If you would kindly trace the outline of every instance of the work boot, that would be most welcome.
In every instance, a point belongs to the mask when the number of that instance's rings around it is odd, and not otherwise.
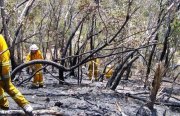
[[[9,110],[9,106],[0,106],[0,109],[5,110]]]
[[[43,85],[39,85],[39,88],[43,88]]]
[[[98,78],[95,78],[95,82],[99,81],[98,80]]]
[[[29,104],[26,105],[22,107],[25,113],[30,116],[33,116],[33,112],[32,114],[33,109],[31,105]]]
[[[36,85],[32,85],[31,84],[30,89],[37,89],[39,87]]]

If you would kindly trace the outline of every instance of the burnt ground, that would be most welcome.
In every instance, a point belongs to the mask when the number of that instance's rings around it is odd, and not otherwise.
[[[120,115],[127,116],[135,116],[139,108],[146,103],[141,100],[136,99],[126,96],[130,94],[142,99],[148,100],[149,91],[143,89],[143,83],[140,78],[137,77],[131,78],[127,81],[121,81],[115,92],[111,90],[105,88],[107,81],[106,79],[102,82],[91,82],[85,75],[81,85],[77,85],[77,79],[73,77],[66,78],[66,82],[70,83],[70,85],[59,85],[57,80],[49,74],[44,74],[45,82],[45,88],[31,89],[29,87],[31,82],[28,83],[17,88],[25,95],[25,96],[30,102],[35,109],[52,109],[58,112],[61,112],[67,115],[72,116],[122,116]],[[180,116],[180,109],[177,107],[165,106],[164,104],[154,105],[157,112],[157,116],[163,116],[164,113],[166,116]],[[162,86],[158,96],[158,101],[162,101],[166,99],[171,87],[171,83],[164,82]],[[172,93],[173,98],[170,98],[170,102],[175,102],[180,104],[180,91],[179,84],[176,84],[174,87],[173,95]],[[10,102],[10,109],[20,109],[11,98],[9,98]],[[149,115],[147,112],[147,116]]]

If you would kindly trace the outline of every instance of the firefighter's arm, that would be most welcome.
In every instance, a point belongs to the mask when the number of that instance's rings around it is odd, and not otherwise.
[[[42,54],[39,50],[38,53],[38,59],[44,59]]]
[[[30,53],[26,56],[25,63],[26,63],[30,61],[31,59],[31,54]],[[27,70],[28,75],[29,74],[29,70],[30,68],[33,72],[35,69],[34,65],[32,65],[28,67]]]
[[[0,63],[1,61],[0,66],[0,73],[1,79],[5,85],[5,88],[7,88],[10,77],[9,70],[10,72],[10,68],[9,55],[9,51],[6,49],[8,49],[6,42],[3,36],[0,34],[0,53],[6,50],[8,51],[5,52],[1,54],[0,55]]]
[[[26,58],[25,62],[29,62],[30,60],[30,55],[29,53],[26,57]]]

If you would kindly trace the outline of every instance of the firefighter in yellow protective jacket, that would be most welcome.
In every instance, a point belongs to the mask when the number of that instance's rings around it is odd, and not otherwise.
[[[105,75],[106,79],[109,79],[112,75],[114,71],[113,70],[111,65],[108,65],[106,68]]]
[[[42,68],[42,64],[36,64],[32,66],[31,67],[33,71],[33,72],[37,72],[34,77],[33,80],[32,87],[43,87],[43,77],[42,70],[38,71],[38,70]],[[34,60],[43,59],[42,53],[40,51],[37,45],[35,44],[34,44],[30,46],[30,52],[27,56],[26,58],[26,62]]]
[[[100,61],[98,60],[100,59],[95,58],[97,59],[92,60],[89,62],[88,71],[88,76],[90,80],[91,80],[94,76],[95,80],[97,80],[98,74],[98,66]]]
[[[32,114],[33,109],[30,104],[20,92],[16,87],[12,84],[10,74],[11,63],[10,58],[10,53],[8,49],[8,47],[4,38],[0,33],[0,109],[7,110],[9,109],[9,103],[7,98],[4,92],[8,93],[21,108],[28,114]]]

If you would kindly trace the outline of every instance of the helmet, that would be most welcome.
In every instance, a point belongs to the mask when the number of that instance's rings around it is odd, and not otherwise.
[[[30,50],[38,50],[39,49],[37,45],[35,44],[34,44],[30,46]]]
[[[110,64],[106,67],[111,68],[112,66]]]

